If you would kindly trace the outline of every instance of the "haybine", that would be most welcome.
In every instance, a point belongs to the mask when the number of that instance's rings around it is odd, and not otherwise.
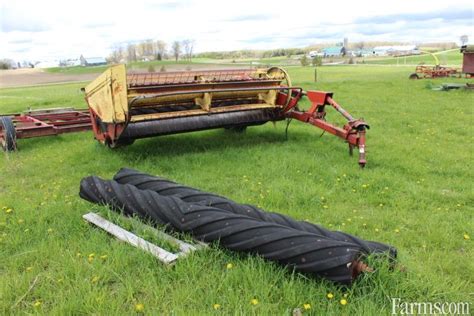
[[[4,150],[16,150],[16,138],[54,135],[92,128],[95,137],[99,142],[112,148],[132,144],[135,139],[163,135],[219,128],[224,128],[241,132],[248,126],[260,125],[269,122],[294,119],[313,125],[347,141],[351,155],[355,146],[359,151],[359,166],[364,167],[366,163],[365,150],[366,129],[370,127],[361,119],[355,119],[334,100],[332,92],[314,91],[305,91],[300,87],[292,86],[288,73],[283,68],[198,71],[147,73],[127,73],[124,64],[111,67],[84,88],[85,96],[90,111],[75,110],[71,109],[12,115],[0,117],[0,143]],[[348,122],[341,128],[326,122],[326,106],[334,107]],[[308,110],[301,110],[297,103],[305,97],[312,103]]]
[[[244,131],[246,127],[288,119],[295,119],[318,127],[347,141],[351,154],[354,147],[359,148],[359,163],[362,168],[366,165],[365,150],[365,141],[367,125],[362,119],[355,119],[332,99],[333,93],[318,91],[304,91],[301,87],[292,86],[288,73],[281,68],[198,71],[150,73],[126,73],[125,65],[118,65],[110,68],[85,88],[86,100],[89,106],[94,134],[98,141],[112,148],[133,143],[134,139],[218,128],[225,128],[237,131]],[[331,106],[344,116],[347,122],[342,129],[326,122],[326,106]],[[307,97],[312,104],[308,111],[298,109],[298,103],[303,97]]]

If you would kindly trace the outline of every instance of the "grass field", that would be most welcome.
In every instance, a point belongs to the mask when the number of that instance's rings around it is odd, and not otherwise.
[[[299,57],[292,56],[291,59],[283,55],[278,57],[261,58],[227,59],[220,60],[205,58],[193,58],[192,62],[182,60],[177,63],[173,60],[152,61],[144,62],[133,62],[127,65],[128,69],[147,71],[149,67],[155,68],[155,71],[159,71],[162,67],[172,67],[178,65],[185,65],[191,69],[194,67],[201,67],[209,64],[232,67],[238,65],[242,66],[247,64],[252,67],[256,65],[273,65],[296,66],[300,65]],[[421,63],[433,66],[435,62],[432,56],[428,54],[422,54],[422,55],[402,57],[392,57],[388,56],[382,57],[360,57],[354,58],[355,63],[359,63],[383,65],[409,65],[413,66]],[[59,67],[47,68],[46,71],[50,73],[74,74],[97,73],[101,73],[110,66],[100,66],[90,67],[74,66],[72,67]],[[460,67],[462,63],[462,55],[458,49],[438,52],[434,53],[439,59],[441,65],[447,65]],[[341,62],[348,61],[349,57],[343,58],[333,57],[333,58],[324,58],[323,63]]]
[[[363,170],[358,169],[356,157],[348,157],[346,145],[340,140],[297,122],[291,124],[287,142],[284,133],[285,123],[250,128],[241,136],[218,130],[140,140],[131,146],[112,151],[95,142],[90,132],[19,141],[20,151],[0,158],[0,257],[0,314],[133,314],[136,304],[143,304],[145,314],[209,315],[230,314],[288,315],[294,309],[310,303],[311,309],[305,312],[320,315],[390,315],[392,297],[408,302],[473,302],[474,255],[472,241],[474,230],[472,177],[473,132],[472,123],[472,94],[467,91],[438,92],[429,89],[430,84],[463,80],[411,81],[407,78],[413,67],[360,66],[336,66],[319,68],[317,85],[312,82],[313,68],[289,68],[294,84],[307,88],[335,91],[335,99],[356,117],[363,117],[371,126],[368,136],[368,166]],[[366,275],[349,288],[342,288],[330,283],[291,272],[254,256],[231,253],[215,246],[179,261],[174,268],[166,268],[148,254],[115,240],[105,233],[84,223],[80,216],[95,207],[78,198],[79,181],[82,177],[93,174],[109,178],[121,167],[131,167],[248,203],[369,239],[393,244],[398,248],[400,269],[391,272],[384,264],[374,263],[377,272]],[[85,106],[79,84],[0,90],[0,112],[15,112],[31,107]],[[330,112],[328,120],[337,120],[335,113]],[[345,295],[348,305],[341,305],[340,301]]]
[[[371,58],[364,59],[365,63],[372,64],[397,65],[416,65],[420,64],[433,65],[435,64],[435,59],[429,54],[421,54],[421,55],[402,57],[387,57],[377,58],[369,59]],[[434,53],[437,57],[441,65],[444,66],[448,65],[450,66],[461,67],[463,55],[460,52],[458,48],[453,50],[443,51]]]

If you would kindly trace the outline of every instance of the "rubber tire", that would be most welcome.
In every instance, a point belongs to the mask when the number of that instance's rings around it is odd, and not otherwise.
[[[9,117],[3,116],[5,117],[0,117],[0,127],[2,128],[2,132],[5,140],[5,145],[2,144],[2,149],[5,151],[15,151],[17,147],[16,144],[16,130],[12,119]]]
[[[411,75],[410,73],[409,79],[416,80],[416,79],[420,79],[421,78],[417,75],[419,74],[413,73]]]

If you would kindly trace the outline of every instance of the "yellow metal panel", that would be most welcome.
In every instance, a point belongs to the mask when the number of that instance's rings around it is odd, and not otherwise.
[[[86,86],[85,91],[88,104],[101,119],[105,123],[124,123],[128,114],[127,86],[126,79],[126,72],[125,65],[117,65],[111,67],[88,85]]]

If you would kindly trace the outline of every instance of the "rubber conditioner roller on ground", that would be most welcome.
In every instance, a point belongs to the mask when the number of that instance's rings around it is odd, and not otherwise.
[[[86,100],[89,106],[94,134],[98,141],[112,148],[133,143],[134,139],[218,128],[225,128],[243,132],[245,127],[288,119],[294,119],[311,124],[347,141],[351,154],[354,147],[359,148],[359,163],[362,167],[366,165],[365,150],[365,134],[368,126],[362,119],[355,119],[332,99],[332,93],[319,91],[304,91],[301,87],[292,86],[288,73],[281,68],[198,71],[147,73],[126,73],[125,65],[118,65],[109,68],[85,88]],[[325,121],[327,105],[332,107],[345,117],[347,122],[341,129]],[[308,111],[298,109],[298,102],[306,96],[312,104]]]

